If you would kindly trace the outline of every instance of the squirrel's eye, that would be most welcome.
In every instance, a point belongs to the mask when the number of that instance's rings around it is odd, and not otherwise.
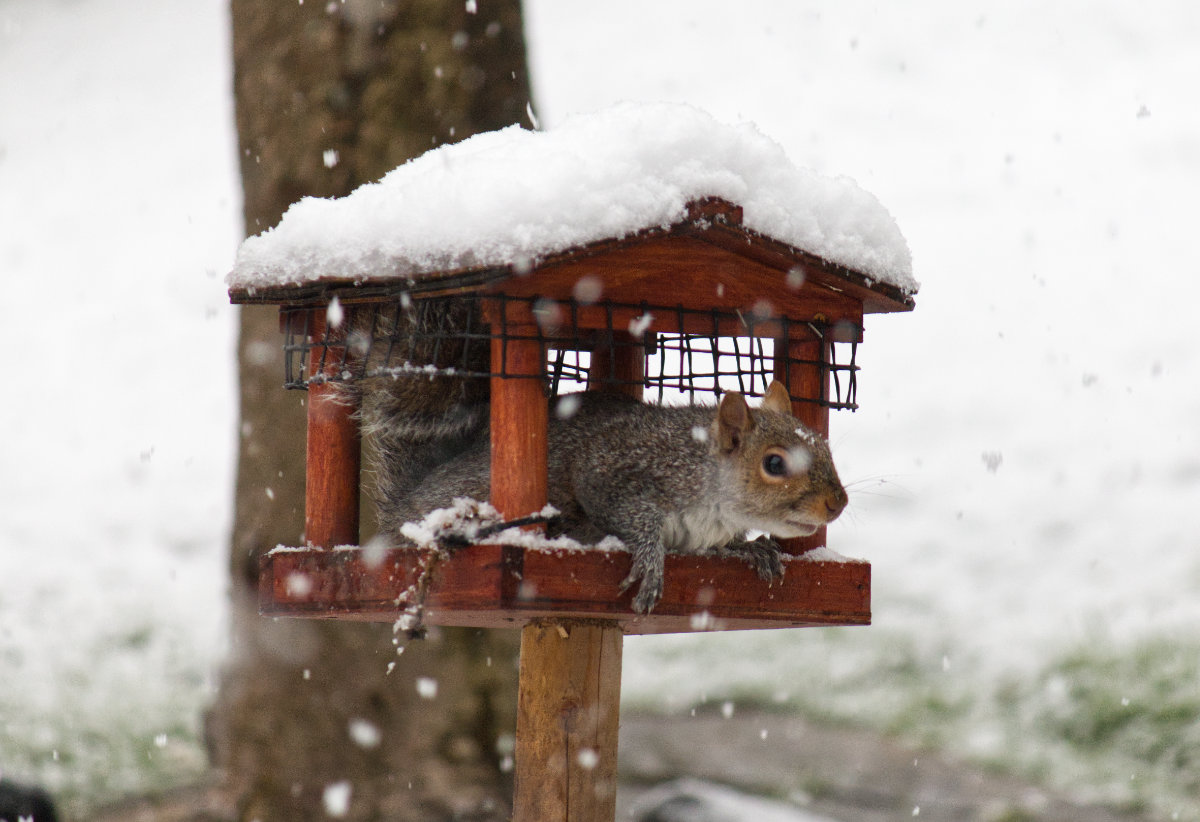
[[[763,460],[762,466],[765,473],[770,476],[783,477],[787,475],[787,465],[785,459],[779,454],[772,453],[767,455]]]

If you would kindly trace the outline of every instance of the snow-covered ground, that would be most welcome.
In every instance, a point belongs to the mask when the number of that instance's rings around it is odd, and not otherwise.
[[[922,288],[914,314],[868,318],[857,413],[834,415],[833,450],[852,489],[852,509],[831,531],[832,547],[873,561],[875,623],[872,628],[636,639],[626,643],[626,700],[683,711],[699,700],[784,702],[1004,765],[1083,794],[1154,807],[1166,818],[1200,819],[1200,545],[1200,349],[1189,310],[1200,298],[1195,192],[1200,183],[1200,110],[1195,105],[1200,17],[1187,2],[839,4],[596,3],[532,0],[527,13],[537,100],[545,124],[624,100],[688,101],[726,122],[752,120],[800,165],[853,178],[887,205],[907,237]],[[0,262],[11,373],[0,428],[0,771],[90,799],[185,780],[202,766],[196,714],[209,696],[225,629],[224,577],[234,449],[233,322],[222,282],[240,239],[224,0],[135,4],[106,0],[0,1]]]
[[[0,421],[0,772],[45,782],[52,791],[105,797],[197,772],[204,759],[197,741],[198,709],[211,695],[213,668],[226,632],[225,574],[234,446],[233,316],[222,283],[239,239],[240,222],[224,11],[222,2],[126,4],[109,0],[35,3],[0,2],[0,262],[10,366]]]

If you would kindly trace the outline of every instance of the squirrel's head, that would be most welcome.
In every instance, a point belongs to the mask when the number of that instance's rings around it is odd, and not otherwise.
[[[792,415],[790,397],[782,383],[776,381],[771,384],[758,408],[750,408],[741,393],[731,392],[724,395],[718,407],[714,424],[717,448],[737,492],[723,507],[748,529],[761,530],[782,538],[806,536],[838,517],[847,505],[848,497],[838,477],[827,443],[823,437],[811,431]]]

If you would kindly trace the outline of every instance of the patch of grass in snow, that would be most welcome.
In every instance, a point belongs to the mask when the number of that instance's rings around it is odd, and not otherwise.
[[[1067,755],[1080,760],[1091,774],[1093,786],[1129,804],[1152,808],[1180,819],[1200,820],[1200,738],[1200,644],[1155,637],[1124,647],[1104,645],[1076,648],[1048,667],[1022,696],[1036,725]]]
[[[816,631],[769,631],[627,639],[623,698],[632,705],[677,711],[728,698],[742,704],[804,713],[814,718],[881,729],[893,733],[913,732],[937,724],[930,719],[961,716],[970,698],[944,677],[944,650],[925,646],[904,633],[880,629],[833,628]]]
[[[1043,676],[1042,686],[1059,692],[1062,697],[1047,708],[1043,717],[1069,744],[1086,751],[1121,749],[1135,752],[1139,759],[1149,762],[1168,762],[1190,773],[1189,786],[1200,792],[1200,689],[1200,656],[1195,648],[1183,648],[1176,644],[1156,639],[1131,649],[1128,653],[1077,651],[1062,659]]]
[[[698,706],[752,707],[795,712],[827,723],[874,729],[917,747],[940,750],[996,772],[1017,775],[1079,799],[1189,822],[1200,822],[1200,698],[1200,642],[1163,636],[1126,644],[1096,641],[1064,649],[1033,670],[998,672],[961,648],[954,653],[912,635],[876,628],[792,632],[759,632],[628,641],[624,698],[629,704],[679,712]]]
[[[19,665],[0,671],[0,766],[11,778],[45,787],[70,818],[80,818],[99,805],[127,795],[161,791],[191,783],[202,777],[207,765],[201,737],[200,713],[212,694],[203,660],[192,645],[185,627],[132,621],[91,636],[88,645],[54,657],[52,666]]]
[[[81,817],[99,805],[129,795],[157,792],[192,783],[203,776],[207,762],[195,723],[182,722],[162,705],[146,706],[134,703],[100,716],[69,710],[13,722],[10,705],[0,705],[0,711],[8,717],[7,736],[0,750],[6,773],[25,782],[44,786],[70,817]]]
[[[1168,819],[1200,822],[1200,643],[1175,637],[1154,637],[1126,644],[1098,641],[1067,648],[1033,672],[1012,672],[997,678],[967,659],[952,659],[950,664],[938,665],[935,652],[923,651],[916,642],[890,642],[864,675],[830,684],[858,692],[858,699],[848,694],[808,694],[792,703],[805,713],[835,722],[866,724],[914,745],[941,750],[1001,773],[1014,774],[1055,788],[1082,801],[1106,804],[1130,812],[1149,812]]]

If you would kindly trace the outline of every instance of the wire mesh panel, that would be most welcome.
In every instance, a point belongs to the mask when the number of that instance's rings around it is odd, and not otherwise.
[[[529,378],[506,372],[505,345],[514,340],[537,340],[545,353],[546,368],[541,376],[550,395],[596,387],[641,386],[647,399],[670,403],[692,403],[717,397],[724,391],[736,391],[760,397],[774,378],[787,380],[799,368],[820,369],[819,395],[792,398],[836,409],[857,409],[857,344],[860,328],[714,310],[704,311],[648,304],[592,303],[498,296],[440,297],[415,300],[405,296],[328,311],[325,323],[314,324],[310,308],[284,308],[286,386],[301,389],[315,381],[355,382],[383,378]],[[633,356],[646,364],[632,380],[614,365]],[[812,343],[803,358],[791,353],[796,340]],[[493,360],[492,343],[499,342],[498,356]]]

